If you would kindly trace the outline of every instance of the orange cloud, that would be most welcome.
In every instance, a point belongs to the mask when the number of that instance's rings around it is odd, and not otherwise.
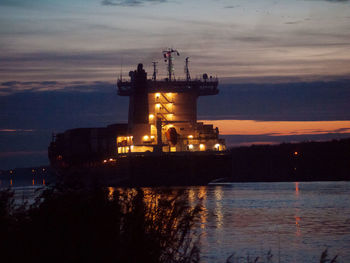
[[[275,136],[292,135],[315,134],[340,133],[350,133],[350,121],[266,121],[244,120],[201,120],[207,124],[212,124],[220,129],[220,134],[225,135],[268,135]]]

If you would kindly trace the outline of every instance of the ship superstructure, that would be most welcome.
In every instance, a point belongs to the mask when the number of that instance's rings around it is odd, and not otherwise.
[[[219,130],[211,125],[205,124],[202,122],[197,122],[197,99],[201,96],[218,95],[218,78],[203,74],[202,78],[195,79],[191,79],[188,65],[189,61],[188,56],[185,61],[185,79],[175,79],[173,64],[174,54],[179,55],[178,51],[173,49],[168,49],[163,52],[164,59],[167,64],[167,78],[160,80],[157,79],[157,75],[156,62],[153,63],[154,69],[152,79],[148,79],[142,64],[138,65],[137,70],[129,72],[130,81],[118,80],[118,94],[121,96],[128,96],[130,101],[129,104],[128,131],[126,136],[117,136],[117,150],[118,154],[149,152],[159,153],[164,152],[219,151],[225,150],[225,143],[223,139],[219,139]]]
[[[98,128],[81,128],[73,129],[54,135],[48,150],[49,159],[52,167],[63,180],[77,180],[87,185],[99,183],[108,186],[145,186],[206,185],[211,181],[231,174],[232,163],[231,156],[225,150],[225,141],[219,138],[219,130],[211,125],[197,121],[197,99],[201,96],[218,95],[218,79],[205,74],[200,78],[192,79],[188,68],[189,58],[185,59],[185,71],[186,77],[182,79],[175,79],[173,64],[174,54],[179,54],[176,50],[168,49],[163,52],[164,59],[167,63],[167,77],[161,80],[157,78],[156,62],[153,63],[154,70],[151,80],[140,63],[136,70],[129,73],[130,80],[125,81],[120,78],[117,83],[119,95],[129,97],[129,104],[128,123],[121,123]]]

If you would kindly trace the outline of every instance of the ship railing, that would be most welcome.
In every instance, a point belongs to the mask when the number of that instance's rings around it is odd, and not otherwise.
[[[211,78],[213,79],[202,80],[204,79],[182,80],[175,80],[171,81],[159,80],[158,81],[150,80],[148,81],[149,85],[150,92],[170,92],[172,91],[185,92],[190,89],[199,91],[199,95],[213,95],[218,93],[218,78]],[[130,81],[118,81],[118,94],[122,96],[127,96],[131,95],[132,89],[131,87],[132,85]]]

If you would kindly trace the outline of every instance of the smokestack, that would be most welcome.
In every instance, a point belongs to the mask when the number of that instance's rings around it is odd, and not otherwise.
[[[134,143],[138,144],[142,143],[142,136],[149,134],[149,122],[148,95],[147,74],[143,68],[143,64],[138,64],[137,70],[129,74],[131,78],[132,86],[132,95],[130,96],[129,111],[128,132],[134,136]]]

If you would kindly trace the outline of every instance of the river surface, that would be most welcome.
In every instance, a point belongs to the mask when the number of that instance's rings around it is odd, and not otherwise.
[[[338,262],[350,262],[350,182],[291,182],[286,183],[234,183],[219,185],[212,185],[205,187],[187,187],[190,202],[194,204],[202,197],[204,209],[200,215],[200,222],[197,230],[201,233],[201,262],[206,263],[225,262],[228,257],[234,253],[231,262],[247,262],[247,256],[251,259],[257,256],[261,257],[260,262],[267,262],[266,255],[270,249],[273,256],[271,262],[298,263],[318,262],[322,251],[327,247],[330,256],[338,255]],[[36,185],[15,188],[17,202],[36,195],[40,186]]]
[[[322,251],[327,247],[330,255],[338,255],[340,262],[350,262],[350,182],[313,182],[291,183],[236,183],[204,187],[193,187],[189,189],[193,196],[202,196],[205,209],[201,215],[201,250],[203,262],[224,262],[233,252],[236,262],[244,262],[237,259],[244,256],[246,262],[247,256],[251,259],[255,256],[265,257],[263,262],[266,262],[266,254],[271,249],[273,262],[319,262]]]

